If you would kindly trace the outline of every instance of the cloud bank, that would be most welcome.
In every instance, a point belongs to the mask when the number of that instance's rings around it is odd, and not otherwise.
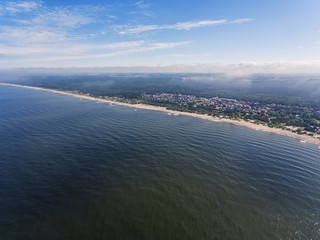
[[[320,75],[320,61],[309,63],[299,62],[294,63],[284,62],[263,62],[259,63],[251,62],[246,62],[230,64],[210,63],[179,64],[172,65],[136,66],[117,66],[95,67],[71,68],[21,68],[17,71],[24,72],[31,72],[35,73],[39,72],[44,73],[54,73],[58,74],[69,73],[89,73],[93,74],[106,73],[215,73],[224,74],[231,77],[247,76],[253,74],[295,74]],[[0,71],[11,71],[16,72],[17,70],[3,69]],[[165,46],[159,45],[160,48]]]

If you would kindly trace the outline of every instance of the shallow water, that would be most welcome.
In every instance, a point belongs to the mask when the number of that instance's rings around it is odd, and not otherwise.
[[[7,86],[0,86],[0,239],[318,239],[320,235],[320,152],[317,145],[302,144],[299,140],[277,134],[258,131],[231,124],[211,121],[185,116],[177,116],[155,111],[138,109],[96,102],[58,94]]]

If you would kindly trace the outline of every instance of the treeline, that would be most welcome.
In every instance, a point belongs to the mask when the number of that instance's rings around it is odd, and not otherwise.
[[[208,77],[208,75],[198,74],[103,74],[99,75],[80,75],[58,76],[49,75],[43,76],[36,75],[27,77],[22,80],[10,81],[19,84],[23,84],[47,88],[71,91],[76,90],[83,93],[89,93],[96,96],[101,96],[120,97],[130,99],[140,99],[144,93],[152,94],[161,93],[178,93],[208,98],[217,96],[221,97],[253,102],[258,102],[262,104],[269,104],[273,103],[291,106],[306,106],[320,109],[320,80],[314,80],[311,82],[301,82],[285,79],[275,80],[274,77],[270,80],[265,76],[255,76],[248,83],[241,79],[231,81],[219,75],[215,76],[216,80],[212,81],[191,80],[194,78]]]
[[[320,79],[304,79],[300,77],[299,81],[292,77],[281,76],[257,75],[247,79],[229,79],[222,75],[194,74],[114,74],[86,75],[30,75],[21,79],[6,81],[13,83],[66,91],[75,91],[97,97],[115,97],[128,100],[130,102],[138,101],[153,105],[163,106],[173,110],[191,112],[216,116],[221,116],[233,118],[241,118],[245,120],[252,120],[273,127],[282,127],[285,125],[296,126],[310,132],[315,132],[320,125],[320,116],[315,112],[320,110]],[[143,94],[156,94],[158,93],[166,93],[192,95],[199,97],[211,98],[217,96],[224,98],[229,98],[256,103],[261,106],[268,104],[282,104],[280,108],[273,111],[269,111],[267,115],[257,114],[249,114],[233,109],[217,109],[209,107],[200,106],[194,107],[190,105],[186,106],[182,105],[149,101],[142,98]],[[303,107],[310,109],[305,111]],[[1,82],[6,82],[4,78]],[[208,78],[212,80],[204,80]]]

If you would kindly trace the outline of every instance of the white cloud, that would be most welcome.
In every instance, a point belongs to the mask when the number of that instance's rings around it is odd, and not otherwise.
[[[227,21],[225,20],[220,20],[214,21],[210,20],[207,20],[203,21],[192,22],[188,22],[176,23],[178,24],[164,26],[164,29],[168,29],[185,30],[189,30],[193,28],[218,25],[227,23]]]
[[[68,46],[63,46],[64,52],[64,53],[73,54],[83,54],[94,51],[98,51],[100,52],[108,50],[112,50],[127,49],[136,48],[142,46],[144,43],[144,41],[132,41],[128,42],[120,42],[105,44],[72,44]]]
[[[146,72],[144,73],[153,72],[158,72],[179,73],[183,72],[188,73],[223,73],[231,77],[236,76],[246,76],[252,74],[320,74],[320,60],[315,62],[243,62],[231,64],[211,63],[178,64],[173,65],[151,66],[122,67],[114,67],[114,72],[120,72],[121,70],[124,72]],[[113,71],[111,67],[109,71]]]
[[[67,27],[74,28],[79,27],[79,26],[88,24],[94,21],[93,18],[90,17],[83,13],[75,11],[65,8],[59,8],[61,9],[57,9],[54,11],[50,11],[43,13],[32,20],[33,25],[34,24],[45,25],[54,25],[60,27]]]
[[[142,9],[146,9],[150,7],[152,5],[150,4],[145,2],[145,1],[142,0],[135,3],[135,4],[138,8]]]
[[[93,74],[111,72],[117,73],[121,72],[126,73],[189,73],[219,73],[226,74],[226,77],[234,78],[232,77],[247,76],[253,74],[316,74],[320,74],[320,61],[312,62],[243,62],[231,64],[207,63],[182,64],[168,65],[142,65],[120,66],[110,65],[102,67],[87,67],[69,68],[64,65],[60,65],[62,68],[51,68],[46,62],[58,61],[64,64],[68,63],[68,60],[75,60],[76,58],[73,59],[60,57],[55,59],[51,58],[41,59],[43,64],[38,66],[46,67],[50,67],[45,69],[37,69],[33,71],[37,71],[53,73],[55,72],[62,73],[66,70],[69,74],[72,70],[77,73],[81,72],[86,73],[95,73]],[[113,56],[120,55],[123,53],[119,52],[112,55]],[[104,54],[99,57],[106,57]],[[206,80],[210,82],[210,78]],[[106,56],[111,58],[111,55]],[[32,59],[27,63],[32,62]],[[23,70],[28,71],[28,68]],[[56,65],[52,67],[58,67]],[[73,64],[68,66],[74,66]],[[213,81],[216,78],[212,78]]]
[[[248,18],[244,18],[242,19],[238,19],[230,21],[230,23],[238,24],[252,22],[254,21],[254,19]]]
[[[91,59],[102,58],[106,58],[110,57],[126,55],[134,53],[150,51],[154,51],[155,50],[172,48],[188,44],[191,42],[175,42],[173,43],[154,43],[148,44],[138,47],[134,47],[119,51],[112,52],[99,54],[93,54],[77,56],[73,56],[57,57],[53,58],[43,59],[41,59],[47,61],[68,60]]]
[[[24,44],[29,43],[44,43],[64,41],[68,40],[70,39],[66,36],[66,32],[62,31],[63,30],[52,29],[44,27],[33,26],[30,26],[26,27],[3,27],[1,28],[2,32],[0,34],[0,39],[9,41],[12,43]]]
[[[126,49],[126,50],[109,53],[103,54],[98,54],[92,55],[82,56],[80,57],[86,59],[91,58],[95,58],[110,57],[122,55],[126,55],[134,53],[150,51],[158,50],[163,49],[167,49],[176,47],[188,44],[191,42],[174,42],[172,43],[156,43],[146,44],[146,45],[134,48]]]
[[[90,51],[99,51],[112,50],[127,49],[139,47],[145,43],[142,41],[132,41],[130,42],[119,42],[107,44],[82,44],[64,43],[58,44],[60,43],[50,44],[29,44],[27,43],[23,45],[17,46],[9,46],[0,44],[0,55],[17,56],[24,56],[32,54],[37,55],[49,54],[54,55],[60,54],[61,55],[69,54],[77,55],[86,53]]]
[[[159,29],[159,26],[155,25],[142,25],[129,29],[122,31],[119,32],[119,34],[135,34],[140,33],[145,31],[149,31]]]
[[[54,66],[68,66],[64,64],[73,65],[82,60],[99,59],[104,60],[118,56],[123,56],[143,52],[173,48],[191,43],[189,42],[173,42],[165,43],[161,42],[155,43],[148,43],[141,41],[134,41],[132,42],[123,42],[108,44],[97,45],[89,44],[64,46],[58,45],[31,45],[27,47],[7,47],[0,44],[0,54],[19,57],[17,58],[2,58],[0,65],[9,67],[14,62],[15,66],[21,66],[25,67],[32,66],[43,66],[47,67]]]
[[[38,54],[49,53],[53,51],[45,45],[38,45],[26,47],[24,46],[9,46],[1,44],[0,47],[0,55],[7,55],[11,56],[16,55],[21,55]]]
[[[187,45],[191,43],[190,41],[185,41],[183,42],[179,42],[161,43],[152,43],[147,45],[140,48],[132,49],[130,52],[130,53],[135,52],[139,52],[150,51],[154,50],[165,49],[172,48],[184,45]]]
[[[19,2],[9,2],[5,5],[4,9],[8,12],[11,13],[28,12],[38,8],[41,6],[41,2],[37,1],[21,1]]]
[[[137,41],[137,36],[119,36],[114,32],[110,23],[106,24],[109,20],[118,21],[123,20],[109,13],[116,13],[109,11],[107,6],[95,5],[81,5],[49,7],[45,5],[45,1],[36,0],[26,1],[12,1],[0,4],[1,20],[3,20],[0,26],[0,46],[1,62],[7,65],[18,65],[23,66],[32,64],[41,66],[43,61],[49,64],[61,64],[59,60],[77,64],[82,59],[98,59],[96,62],[116,56],[123,56],[135,53],[138,57],[143,56],[136,53],[174,48],[191,43],[187,41],[183,42],[157,42],[153,43],[145,39],[144,41]],[[232,21],[222,20],[208,20],[180,22],[166,25],[139,25],[135,26],[123,25],[117,29],[119,34],[136,34],[156,30],[190,30],[196,28],[215,26],[224,24],[243,23],[253,21],[250,19],[237,19]],[[147,13],[150,5],[147,1],[137,0],[131,2],[139,14],[143,12]],[[94,28],[86,28],[88,24],[96,23]],[[82,61],[90,65],[94,61]],[[111,39],[118,42],[110,42]],[[119,11],[116,5],[116,11]]]
[[[114,49],[127,48],[131,48],[140,46],[145,42],[143,41],[131,41],[129,42],[122,42],[112,43],[98,46],[100,47],[98,48],[105,49]],[[92,47],[97,46],[95,45],[91,45]]]
[[[148,31],[157,30],[189,30],[195,28],[212,26],[225,24],[232,23],[244,23],[253,21],[253,19],[245,18],[247,19],[237,19],[232,21],[228,21],[224,19],[220,20],[210,20],[194,21],[182,22],[170,25],[138,25],[138,26],[119,31],[119,34],[137,34]],[[125,27],[127,26],[123,26],[121,27]]]
[[[41,2],[30,1],[32,2],[11,2],[7,3],[7,11],[18,13],[24,11],[24,12],[38,8],[39,11],[26,14],[25,13],[15,15],[15,18],[8,19],[10,22],[6,24],[0,25],[0,43],[8,45],[8,49],[4,51],[8,53],[10,49],[16,53],[19,48],[22,53],[31,51],[38,52],[40,48],[32,46],[32,44],[39,44],[42,46],[46,45],[49,50],[44,52],[50,52],[50,49],[54,49],[59,43],[62,48],[62,44],[67,45],[72,40],[74,44],[80,39],[92,37],[90,34],[80,34],[74,31],[76,29],[82,26],[90,23],[94,21],[94,17],[90,17],[102,9],[97,9],[97,6],[75,6],[74,8],[68,7],[62,7],[48,8],[41,6]],[[29,48],[32,50],[23,50],[23,48]]]
[[[11,15],[6,20],[10,23],[0,26],[0,53],[2,57],[2,61],[6,66],[24,64],[42,65],[42,61],[49,63],[52,61],[61,64],[57,61],[69,61],[71,62],[83,59],[97,59],[150,51],[172,48],[187,44],[190,42],[174,42],[168,43],[162,42],[134,41],[110,42],[104,37],[100,36],[99,42],[96,42],[97,34],[93,31],[86,29],[84,33],[82,29],[78,30],[82,26],[89,24],[97,20],[95,15],[101,13],[102,10],[93,5],[88,6],[60,7],[49,8],[41,5],[40,2],[31,1],[33,2],[11,2],[6,5],[11,7],[8,11],[19,13],[29,11],[38,7],[38,11],[31,12],[26,14],[15,14],[13,19]],[[103,9],[105,20],[118,18],[115,16],[111,15]],[[147,8],[146,2],[138,1],[139,8]],[[100,17],[99,21],[103,21]],[[102,31],[99,28],[98,32]],[[106,39],[103,43],[103,38]]]
[[[297,74],[301,73],[316,74],[320,74],[320,61],[316,61],[314,62],[243,62],[230,64],[212,63],[204,63],[186,64],[163,66],[162,69],[157,69],[160,71],[167,72],[186,72],[193,73],[191,72],[214,73],[224,73],[231,76],[238,76],[252,74],[266,74],[270,73],[279,74],[285,73],[290,74]],[[156,69],[155,66],[151,68]]]

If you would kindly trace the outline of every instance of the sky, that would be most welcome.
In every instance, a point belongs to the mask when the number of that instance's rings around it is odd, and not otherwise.
[[[23,68],[118,67],[151,71],[162,71],[199,72],[240,71],[267,72],[291,72],[320,73],[320,0],[314,0],[173,0],[118,0],[62,1],[58,0],[38,1],[0,1],[0,69]]]

